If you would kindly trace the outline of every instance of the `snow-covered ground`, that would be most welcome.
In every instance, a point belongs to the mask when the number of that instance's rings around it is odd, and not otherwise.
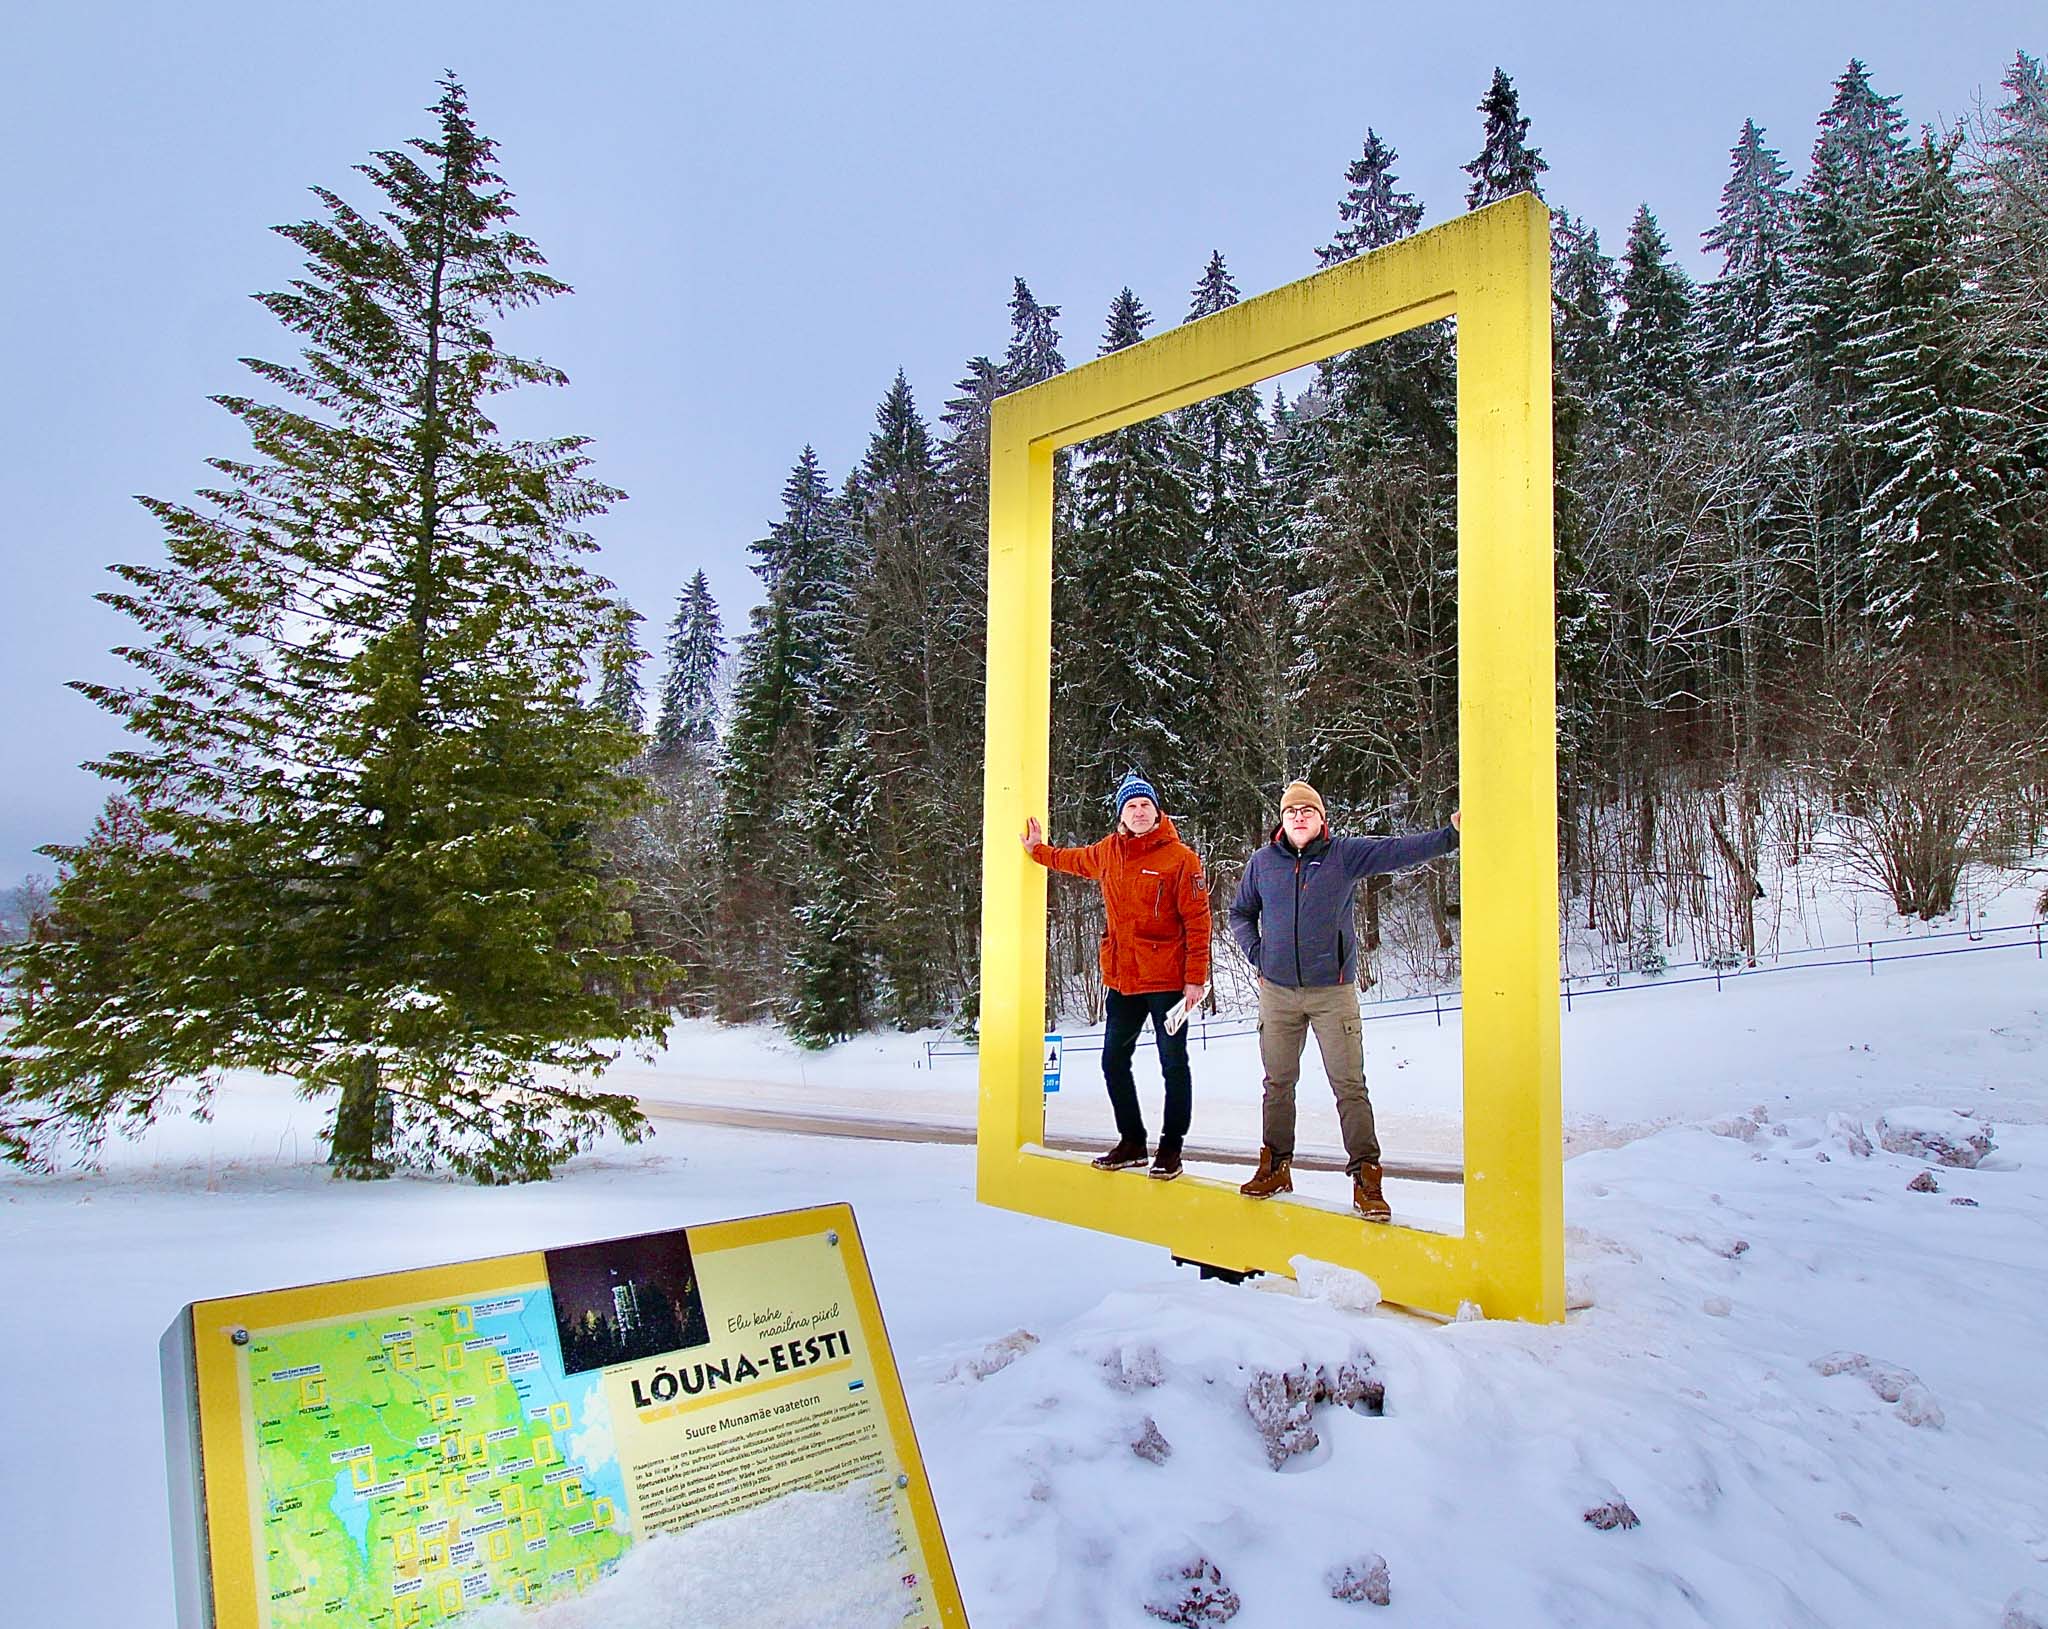
[[[1998,1626],[2048,1614],[2048,1008],[2048,967],[2028,947],[1879,970],[1833,969],[1579,1001],[1565,1021],[1568,1251],[1576,1308],[1562,1327],[1431,1322],[1379,1307],[1356,1277],[1304,1271],[1304,1283],[1204,1284],[1154,1249],[976,1205],[969,1148],[824,1140],[665,1122],[646,1144],[601,1148],[548,1185],[486,1191],[432,1178],[337,1186],[317,1163],[317,1111],[263,1081],[231,1084],[212,1123],[171,1120],[92,1175],[0,1175],[0,1290],[11,1308],[0,1388],[13,1402],[0,1500],[9,1623],[142,1626],[172,1621],[156,1339],[185,1301],[845,1199],[855,1207],[971,1619],[979,1629],[1210,1623],[1233,1597],[1239,1629],[1318,1624]],[[804,1055],[761,1034],[691,1027],[624,1082],[646,1094],[971,1117],[975,1073],[900,1036]],[[1389,1152],[1457,1149],[1457,1029],[1426,1016],[1368,1026],[1369,1070]],[[637,1600],[592,1598],[579,1622],[671,1629],[738,1621],[673,1579],[735,1562],[702,1539]],[[1240,1039],[1196,1053],[1199,1135],[1256,1143],[1257,1055]],[[1894,1132],[1986,1135],[1992,1150],[1972,1169],[1879,1144],[1881,1117]],[[1106,1126],[1092,1056],[1073,1056],[1052,1124]],[[1304,1143],[1336,1146],[1314,1063],[1303,1080]],[[1397,1187],[1396,1208],[1418,1217],[1451,1188]],[[749,1629],[780,1621],[756,1598]],[[1205,1592],[1210,1618],[1180,1609]]]

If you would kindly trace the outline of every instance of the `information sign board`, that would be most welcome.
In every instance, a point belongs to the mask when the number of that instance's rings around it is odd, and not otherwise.
[[[868,1555],[863,1578],[848,1580],[846,1557],[819,1556],[819,1577],[790,1577],[791,1597],[816,1587],[820,1622],[847,1588],[892,1591],[886,1616],[906,1629],[941,1629],[966,1622],[851,1209],[838,1205],[192,1304],[162,1341],[181,1629],[287,1629],[343,1623],[368,1629],[426,1629],[499,1601],[538,1603],[580,1592],[611,1573],[635,1541],[757,1507],[798,1489],[837,1493],[895,1532],[894,1553]]]

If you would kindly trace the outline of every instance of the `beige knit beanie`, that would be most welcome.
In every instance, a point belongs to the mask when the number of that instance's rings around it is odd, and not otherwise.
[[[1290,807],[1302,805],[1312,806],[1320,814],[1326,815],[1323,800],[1313,787],[1304,781],[1297,780],[1289,784],[1282,795],[1280,805],[1283,811]]]

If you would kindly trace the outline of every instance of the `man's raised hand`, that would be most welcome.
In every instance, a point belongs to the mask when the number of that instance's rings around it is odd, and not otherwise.
[[[1028,852],[1045,841],[1042,826],[1036,817],[1028,817],[1020,838],[1022,845]]]

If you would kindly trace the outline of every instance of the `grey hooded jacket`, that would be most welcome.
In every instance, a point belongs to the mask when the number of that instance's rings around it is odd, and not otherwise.
[[[1357,884],[1371,875],[1394,872],[1448,854],[1458,847],[1457,830],[1448,826],[1432,832],[1384,838],[1333,836],[1326,830],[1297,853],[1280,830],[1250,857],[1228,913],[1233,938],[1264,979],[1287,987],[1315,987],[1349,982],[1357,976],[1353,905]]]

